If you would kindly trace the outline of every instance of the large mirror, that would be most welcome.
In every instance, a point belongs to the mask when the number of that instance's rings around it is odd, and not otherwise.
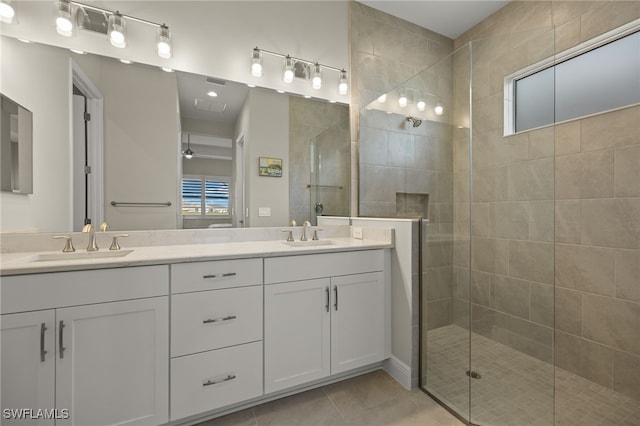
[[[66,49],[34,43],[24,44],[13,38],[2,36],[1,86],[13,98],[28,99],[34,113],[34,169],[33,198],[26,202],[2,193],[2,232],[36,231],[41,232],[79,231],[84,223],[107,221],[112,230],[125,230],[265,226],[286,226],[290,219],[315,222],[317,215],[349,216],[350,155],[348,106],[319,99],[310,99],[214,78],[181,72],[166,72],[158,68],[141,64],[126,64],[112,58],[72,53]],[[264,176],[259,173],[260,158],[281,161],[281,176]]]
[[[32,194],[32,112],[4,95],[0,94],[0,190],[20,194]]]

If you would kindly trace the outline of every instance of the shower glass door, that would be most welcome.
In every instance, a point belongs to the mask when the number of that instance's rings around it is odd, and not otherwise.
[[[450,55],[410,80],[421,82],[423,91],[432,94],[445,107],[443,115],[425,118],[449,126],[447,144],[453,148],[450,157],[434,151],[433,161],[440,163],[450,162],[449,171],[438,174],[436,180],[449,179],[450,203],[430,204],[429,222],[423,237],[421,300],[421,388],[470,423],[480,425],[554,425],[554,384],[553,347],[554,325],[554,198],[555,183],[554,128],[550,127],[504,136],[505,76],[551,56],[554,52],[554,33],[548,29],[538,29],[474,41],[456,50]],[[427,130],[427,141],[435,136]]]
[[[550,126],[505,136],[505,100],[510,97],[505,77],[552,56],[554,52],[554,30],[543,28],[472,41],[471,71],[472,75],[472,143],[471,184],[470,323],[471,336],[470,377],[470,419],[472,423],[482,425],[554,425],[554,419],[554,236],[555,159],[554,128]],[[544,112],[554,116],[553,99]],[[548,88],[553,94],[553,74]]]
[[[350,148],[348,127],[343,122],[324,130],[310,140],[309,146],[310,168],[310,210],[309,217],[312,225],[317,225],[317,217],[321,215],[328,216],[349,216],[349,192]]]

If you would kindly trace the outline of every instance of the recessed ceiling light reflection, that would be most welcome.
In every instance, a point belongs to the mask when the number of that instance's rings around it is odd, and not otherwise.
[[[217,92],[213,91],[210,91],[206,94],[211,97],[216,97],[218,96]]]

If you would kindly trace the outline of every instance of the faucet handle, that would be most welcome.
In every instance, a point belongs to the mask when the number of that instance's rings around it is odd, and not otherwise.
[[[291,242],[294,241],[293,234],[291,229],[281,229],[281,232],[288,232],[286,240],[287,242]]]
[[[312,240],[316,241],[320,239],[319,238],[317,232],[319,231],[323,231],[323,229],[321,228],[315,228],[313,231],[313,233]]]
[[[63,253],[74,252],[75,252],[75,249],[72,242],[72,237],[68,236],[53,236],[54,239],[66,239],[65,246],[62,251]]]
[[[118,241],[118,238],[123,237],[127,237],[130,235],[126,234],[115,234],[117,235],[113,235],[112,243],[109,249],[110,250],[120,250],[121,248]]]

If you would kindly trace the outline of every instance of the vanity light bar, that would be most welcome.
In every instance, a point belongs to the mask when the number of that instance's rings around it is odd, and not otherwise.
[[[303,59],[280,53],[254,47],[251,58],[251,74],[255,77],[261,77],[263,73],[263,68],[262,55],[265,54],[281,58],[283,59],[283,81],[286,83],[291,83],[295,74],[295,64],[299,62],[306,65],[309,70],[309,74],[307,78],[311,79],[313,89],[320,89],[322,85],[322,70],[325,69],[337,72],[339,74],[338,83],[338,91],[340,95],[346,95],[348,92],[348,82],[346,69],[338,68]]]
[[[107,9],[93,5],[82,3],[72,0],[57,0],[57,8],[56,27],[59,34],[66,36],[71,36],[73,31],[73,24],[72,15],[78,9],[95,11],[107,15],[108,25],[107,35],[112,45],[119,48],[124,48],[126,45],[126,21],[132,21],[155,27],[156,29],[156,52],[159,57],[167,59],[172,57],[173,49],[171,33],[167,24],[162,24]],[[71,9],[72,4],[76,9],[75,11]]]

